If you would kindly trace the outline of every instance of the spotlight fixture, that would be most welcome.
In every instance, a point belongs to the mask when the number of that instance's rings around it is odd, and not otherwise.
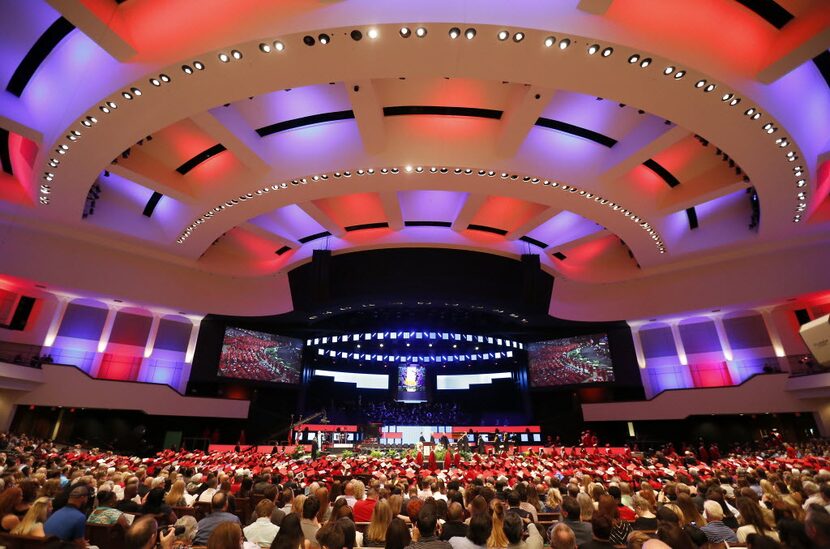
[[[103,113],[108,114],[111,112],[108,106],[100,106],[99,108]]]
[[[673,66],[668,66],[664,69],[663,74],[666,75],[671,75],[677,69]]]
[[[190,66],[186,65],[182,65],[181,69],[185,74],[190,75],[193,73],[193,69]]]
[[[674,78],[677,80],[681,79],[685,76],[686,72],[687,71],[682,70],[678,70],[674,75]]]
[[[588,51],[589,55],[593,55],[599,51],[600,47],[598,44],[592,44],[588,49]]]
[[[503,41],[507,40],[510,36],[508,31],[504,30],[502,30],[497,33],[498,40]]]
[[[424,27],[418,27],[415,32],[415,33],[417,37],[422,38],[426,36],[427,34],[427,29]]]
[[[569,47],[571,42],[569,38],[565,38],[561,40],[560,39],[559,47],[562,51]]]
[[[728,101],[733,98],[733,94],[731,93],[727,93],[722,96],[721,100],[725,102]]]
[[[160,80],[164,83],[168,83],[172,80],[171,79],[168,75],[164,74],[160,74],[159,76]]]
[[[123,91],[121,96],[128,100],[132,100],[133,98],[132,94],[126,91]]]
[[[741,99],[739,98],[733,98],[729,103],[730,106],[735,106],[740,103]]]
[[[231,55],[234,59],[239,60],[243,57],[242,53],[238,50],[232,50],[231,53]]]
[[[324,33],[320,33],[322,34],[318,35],[318,40],[321,45],[325,45],[329,43],[331,39],[329,35]]]
[[[513,38],[514,42],[518,43],[522,41],[523,40],[525,36],[523,32],[518,32],[514,34]]]
[[[602,52],[602,56],[604,57],[608,57],[613,54],[614,49],[610,47],[606,47]]]
[[[468,40],[472,40],[476,35],[476,29],[472,28],[468,28],[465,32],[465,36]]]
[[[405,26],[400,28],[399,33],[401,37],[406,38],[410,37],[411,35],[411,31],[407,26],[406,28]]]
[[[226,53],[223,52],[218,55],[218,59],[222,62],[225,63],[229,62],[230,58]]]
[[[641,68],[645,68],[647,67],[651,64],[652,60],[651,58],[645,58],[640,62],[640,66]]]
[[[552,47],[555,43],[555,37],[552,36],[548,36],[544,41],[544,45],[548,48]]]
[[[370,28],[367,34],[369,38],[373,40],[378,38],[379,36],[379,31],[375,28]]]
[[[360,41],[363,37],[363,33],[359,30],[356,29],[351,31],[350,36],[354,41]]]
[[[198,61],[194,61],[193,63],[193,67],[198,70],[200,70],[200,71],[205,69],[205,66],[202,62]]]
[[[459,37],[461,33],[460,29],[456,27],[454,27],[449,30],[449,37],[454,40],[455,39]]]
[[[695,85],[696,88],[701,88],[706,85],[706,80],[704,79],[700,79]]]
[[[259,49],[264,53],[270,53],[272,48],[270,44],[264,43],[260,43],[259,45]]]
[[[303,39],[304,44],[308,46],[312,46],[316,43],[315,38],[309,35],[305,35]]]
[[[628,63],[631,64],[637,63],[639,61],[640,57],[638,54],[632,54],[628,59]]]
[[[161,85],[161,83],[158,79],[154,78],[152,78],[148,80],[152,85],[157,87]]]
[[[708,93],[712,91],[716,88],[716,85],[711,83],[703,89],[705,93]]]
[[[281,52],[285,49],[285,45],[280,41],[275,41],[273,44],[274,48],[277,52]]]

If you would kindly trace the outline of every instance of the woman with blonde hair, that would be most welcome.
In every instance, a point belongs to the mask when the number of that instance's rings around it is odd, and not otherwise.
[[[43,526],[51,510],[51,500],[46,497],[40,497],[32,504],[26,514],[17,526],[11,530],[11,534],[38,537],[45,537]]]
[[[298,517],[302,518],[302,514],[304,503],[306,499],[306,495],[297,495],[294,499],[291,506],[291,513],[295,513]]]
[[[393,517],[391,508],[385,499],[378,501],[373,510],[370,523],[366,532],[364,547],[384,547],[386,540],[386,533]]]
[[[505,513],[504,506],[499,500],[493,499],[491,504],[492,512],[492,526],[490,535],[486,543],[487,548],[492,549],[501,549],[506,548],[509,544],[508,540],[504,532],[504,517]]]
[[[176,480],[171,487],[169,491],[164,498],[164,502],[171,507],[178,507],[189,506],[192,501],[188,502],[185,493],[185,484],[183,480]]]
[[[580,507],[580,521],[586,522],[590,522],[592,518],[594,511],[594,505],[592,500],[590,496],[584,492],[580,492],[577,496],[577,501]]]
[[[561,510],[561,506],[563,499],[560,490],[557,488],[550,488],[547,493],[545,508],[547,512],[555,513],[559,513]]]

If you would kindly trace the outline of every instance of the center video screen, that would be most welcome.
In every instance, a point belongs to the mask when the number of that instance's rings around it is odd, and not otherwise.
[[[424,402],[427,400],[426,387],[426,374],[424,366],[412,365],[399,366],[397,390],[397,400],[401,402],[413,402],[411,403]]]
[[[545,387],[589,383],[614,382],[614,373],[606,334],[595,335],[581,336],[532,343],[528,345],[529,373],[531,387]]]
[[[296,384],[300,382],[302,369],[301,357],[303,346],[302,340],[235,327],[227,327],[225,331],[218,371],[218,376],[246,380]]]

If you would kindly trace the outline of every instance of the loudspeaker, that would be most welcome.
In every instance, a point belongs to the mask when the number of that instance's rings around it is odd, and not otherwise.
[[[803,325],[809,323],[811,319],[810,320],[809,312],[805,309],[799,309],[794,311],[796,318],[799,323],[799,325]]]
[[[801,326],[799,332],[802,338],[817,362],[823,366],[830,366],[830,315],[825,315]]]
[[[19,301],[10,323],[8,329],[12,330],[23,331],[25,328],[36,300],[34,297],[22,296]]]
[[[313,302],[318,305],[327,302],[330,298],[330,292],[331,266],[332,254],[330,250],[313,250],[311,266],[311,293]]]
[[[530,314],[547,312],[549,304],[545,298],[545,292],[543,280],[543,273],[541,269],[539,255],[533,254],[522,254],[521,261],[522,283],[520,301],[523,312]]]

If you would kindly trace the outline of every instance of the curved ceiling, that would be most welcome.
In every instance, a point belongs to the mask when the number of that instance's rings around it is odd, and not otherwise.
[[[769,3],[710,0],[680,5],[639,0],[584,0],[542,5],[536,2],[408,2],[199,2],[56,0],[23,2],[0,1],[3,13],[0,112],[0,222],[6,229],[0,261],[1,272],[59,286],[131,296],[161,295],[172,284],[178,308],[230,314],[268,314],[267,309],[238,298],[238,281],[263,289],[324,246],[336,253],[377,248],[424,246],[474,250],[509,256],[538,252],[544,268],[564,283],[556,285],[550,312],[574,319],[634,318],[742,299],[746,278],[754,278],[753,299],[774,299],[823,289],[819,270],[828,265],[830,90],[816,58],[830,47],[830,6],[819,0],[779,0],[772,11],[761,9]],[[700,292],[681,291],[690,280]],[[124,256],[132,258],[125,277]]]

